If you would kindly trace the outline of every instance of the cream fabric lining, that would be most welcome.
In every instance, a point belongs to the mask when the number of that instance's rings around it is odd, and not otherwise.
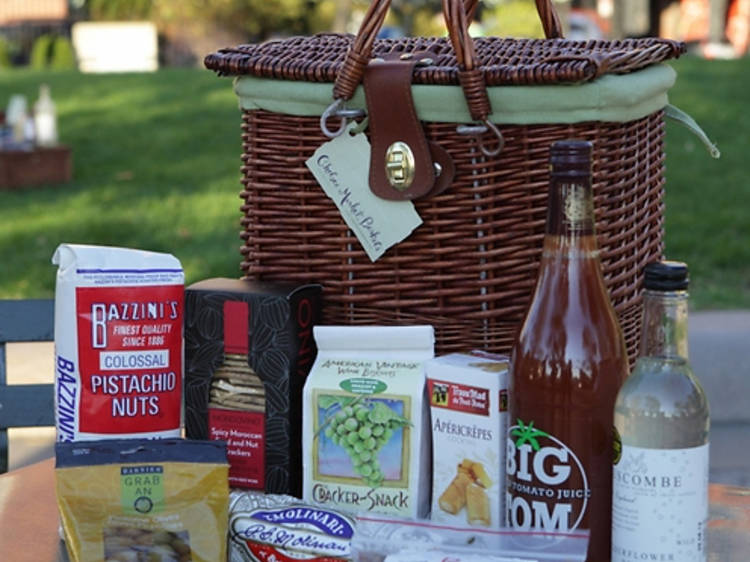
[[[508,124],[576,123],[590,121],[625,122],[641,118],[668,105],[667,91],[675,82],[676,72],[667,64],[658,64],[626,75],[607,75],[588,83],[564,85],[532,86],[502,86],[487,88],[493,112],[490,118],[493,123]],[[270,79],[247,76],[235,78],[234,88],[242,109],[258,109],[298,116],[320,116],[332,102],[332,84]],[[461,86],[413,85],[412,92],[418,115],[421,121],[472,123]],[[364,93],[360,85],[352,99],[345,104],[348,109],[365,109]]]

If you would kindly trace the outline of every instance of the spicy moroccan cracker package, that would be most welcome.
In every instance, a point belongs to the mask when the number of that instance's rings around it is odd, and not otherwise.
[[[221,278],[212,278],[191,284],[185,291],[185,435],[192,439],[214,439],[227,441],[230,486],[254,489],[271,493],[301,496],[301,443],[302,387],[316,354],[312,330],[319,316],[321,286],[313,284],[285,284]]]

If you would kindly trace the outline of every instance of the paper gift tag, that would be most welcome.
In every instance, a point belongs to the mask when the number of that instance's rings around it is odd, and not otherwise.
[[[389,201],[378,197],[371,192],[368,183],[370,152],[370,144],[364,133],[350,134],[352,129],[359,124],[352,122],[347,128],[344,133],[320,146],[306,164],[330,199],[334,201],[348,226],[359,240],[371,261],[375,261],[389,248],[406,238],[422,222],[411,201]]]

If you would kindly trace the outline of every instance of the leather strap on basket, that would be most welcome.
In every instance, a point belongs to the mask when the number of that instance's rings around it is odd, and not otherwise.
[[[416,65],[430,58],[430,53],[391,54],[382,59],[372,59],[364,73],[364,87],[366,98],[371,146],[369,176],[369,185],[372,192],[383,199],[400,201],[411,200],[441,192],[449,186],[454,176],[454,167],[451,156],[436,143],[428,142],[422,124],[419,120],[414,105],[411,90],[413,69]]]

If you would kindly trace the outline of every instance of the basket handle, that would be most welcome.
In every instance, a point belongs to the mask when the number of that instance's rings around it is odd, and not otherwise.
[[[465,92],[472,117],[478,120],[485,120],[489,114],[489,104],[484,83],[484,78],[479,68],[473,41],[468,32],[468,26],[474,15],[479,0],[442,0],[443,13],[450,38],[458,63],[460,80]],[[362,79],[370,58],[374,42],[382,26],[389,9],[391,0],[373,0],[347,54],[334,84],[333,94],[334,100],[350,100]],[[562,38],[562,25],[551,0],[534,0],[547,38]]]

